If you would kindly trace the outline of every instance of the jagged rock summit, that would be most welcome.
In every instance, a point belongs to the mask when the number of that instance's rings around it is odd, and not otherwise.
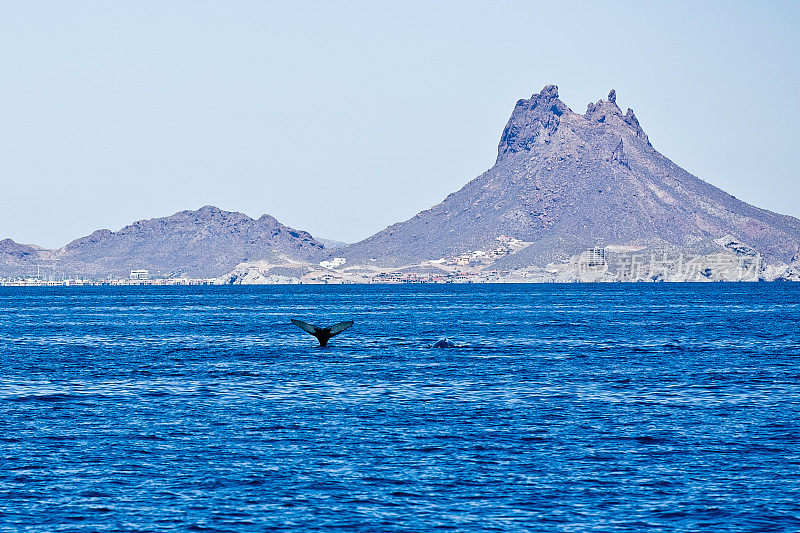
[[[131,269],[148,269],[155,276],[170,276],[215,277],[229,271],[242,261],[272,259],[286,256],[308,260],[324,256],[323,245],[306,232],[285,226],[269,215],[254,219],[242,213],[224,211],[214,206],[206,206],[196,211],[185,210],[166,217],[137,221],[115,232],[103,229],[76,240],[57,250],[45,250],[14,243],[10,239],[0,242],[0,275],[35,275],[37,264],[43,266],[47,271],[72,276],[103,277],[108,275],[126,277]]]
[[[335,255],[347,258],[348,264],[365,263],[397,266],[452,257],[476,250],[491,250],[499,238],[509,237],[528,244],[525,248],[496,262],[499,268],[518,268],[565,260],[592,247],[670,248],[701,253],[711,240],[730,235],[761,253],[767,261],[791,261],[800,251],[800,220],[754,207],[693,176],[659,153],[651,144],[632,109],[623,113],[616,103],[616,92],[611,90],[607,98],[588,105],[585,114],[575,113],[559,99],[556,85],[548,85],[529,99],[518,101],[501,136],[495,166],[435,206],[355,244],[336,250]]]

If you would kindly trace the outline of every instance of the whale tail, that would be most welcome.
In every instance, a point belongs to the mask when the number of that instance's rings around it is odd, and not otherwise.
[[[291,319],[291,323],[307,332],[317,338],[321,347],[325,347],[329,339],[353,326],[354,322],[352,321],[347,321],[341,322],[326,328],[322,328],[296,319]]]

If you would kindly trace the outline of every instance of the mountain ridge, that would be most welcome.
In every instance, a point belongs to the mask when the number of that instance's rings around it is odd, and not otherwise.
[[[8,243],[0,249],[0,269],[6,275],[31,275],[33,262],[38,263],[49,269],[77,276],[102,277],[110,275],[126,277],[130,269],[148,269],[153,275],[168,276],[186,275],[201,277],[215,277],[231,269],[243,261],[275,258],[283,255],[313,260],[323,256],[324,245],[316,240],[308,232],[283,225],[273,217],[265,214],[256,220],[242,213],[225,211],[213,206],[205,206],[197,210],[184,210],[165,217],[138,220],[116,231],[101,229],[74,240],[59,249],[48,250]]]

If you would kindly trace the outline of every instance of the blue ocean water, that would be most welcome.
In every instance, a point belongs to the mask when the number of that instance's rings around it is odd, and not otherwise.
[[[0,288],[0,531],[434,531],[800,531],[800,284],[638,284],[634,285],[541,285],[36,288]],[[324,325],[352,318],[356,325],[322,350],[311,336],[288,324],[293,316]],[[428,346],[443,335],[461,345],[441,351]]]

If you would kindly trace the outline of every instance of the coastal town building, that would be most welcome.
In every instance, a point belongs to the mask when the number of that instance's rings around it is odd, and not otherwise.
[[[146,280],[150,279],[150,275],[149,270],[143,269],[139,270],[130,270],[129,280]]]
[[[601,247],[594,247],[588,250],[588,257],[587,259],[589,268],[590,267],[602,266],[606,264],[605,257],[605,250]]]

